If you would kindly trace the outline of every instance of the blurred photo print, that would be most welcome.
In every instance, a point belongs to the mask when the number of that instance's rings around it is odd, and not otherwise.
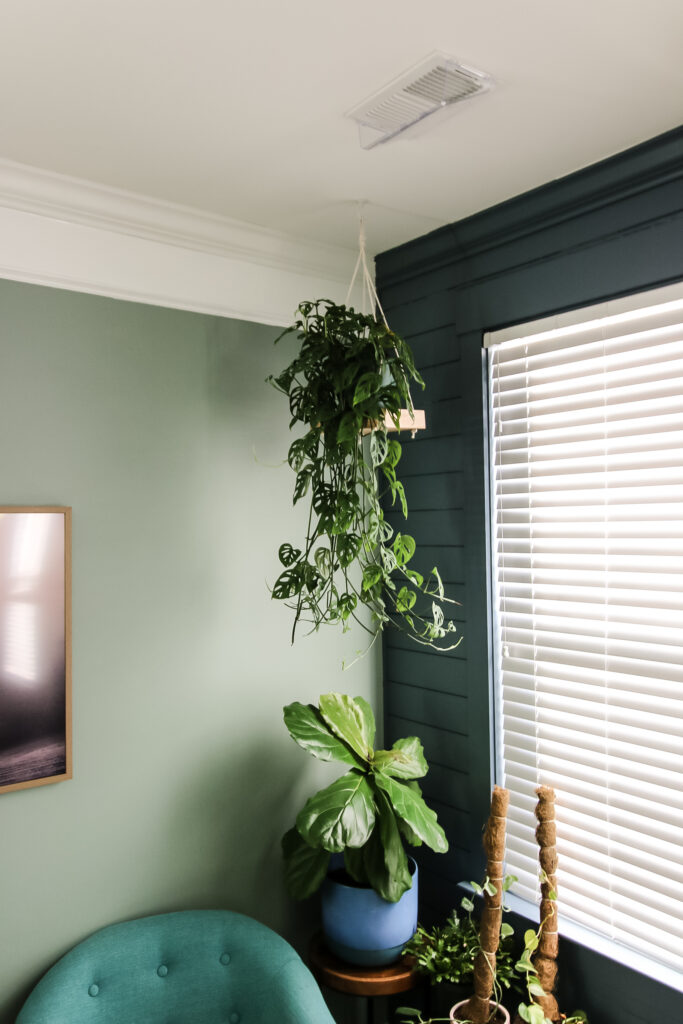
[[[71,511],[68,507],[0,507],[0,793],[71,778],[71,664],[70,609]]]

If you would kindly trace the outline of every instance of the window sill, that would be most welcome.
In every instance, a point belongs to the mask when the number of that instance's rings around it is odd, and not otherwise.
[[[663,965],[639,952],[603,936],[593,930],[565,918],[559,913],[559,927],[560,935],[614,961],[664,984],[679,992],[683,992],[683,974],[670,967]],[[506,904],[511,911],[537,924],[539,920],[539,909],[537,905],[508,892],[505,897]]]

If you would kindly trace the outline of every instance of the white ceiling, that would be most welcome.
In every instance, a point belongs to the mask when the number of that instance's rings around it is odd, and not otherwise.
[[[364,200],[369,249],[378,252],[592,163],[677,126],[683,121],[683,1],[675,0],[451,0],[213,0],[2,0],[0,7],[0,157],[217,213],[294,235],[353,248],[357,237],[356,201]],[[439,113],[395,139],[368,151],[360,149],[356,125],[344,113],[437,49],[492,75],[495,91]]]

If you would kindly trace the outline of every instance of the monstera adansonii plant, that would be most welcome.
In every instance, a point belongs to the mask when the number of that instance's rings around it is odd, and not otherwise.
[[[282,372],[267,379],[288,399],[291,417],[289,427],[300,432],[290,444],[287,459],[296,475],[292,502],[308,502],[307,533],[297,545],[287,541],[279,546],[280,574],[272,587],[272,596],[294,609],[293,639],[300,620],[316,630],[323,624],[341,624],[345,630],[354,619],[375,638],[387,626],[395,626],[419,644],[450,651],[459,642],[452,639],[457,626],[446,614],[445,606],[457,603],[446,597],[437,567],[421,572],[409,565],[417,547],[413,537],[396,529],[385,516],[385,509],[396,504],[408,515],[405,490],[396,473],[402,450],[400,441],[387,435],[387,423],[398,428],[402,407],[412,411],[410,381],[424,387],[408,344],[384,324],[347,306],[320,300],[300,304],[295,322],[277,340],[295,333],[299,343],[298,354]],[[359,615],[363,606],[370,614]]]

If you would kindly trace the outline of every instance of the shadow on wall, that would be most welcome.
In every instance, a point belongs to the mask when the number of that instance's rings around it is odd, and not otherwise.
[[[187,880],[183,905],[199,908],[220,904],[225,907],[254,917],[276,930],[303,952],[318,918],[316,901],[294,903],[285,891],[280,838],[290,826],[294,809],[292,794],[298,791],[308,765],[296,766],[285,745],[265,740],[262,746],[249,741],[220,750],[204,751],[200,769],[192,777],[187,789],[176,799],[169,827],[168,845],[171,850],[181,844],[185,847],[184,861],[192,860],[197,866],[194,878]]]

